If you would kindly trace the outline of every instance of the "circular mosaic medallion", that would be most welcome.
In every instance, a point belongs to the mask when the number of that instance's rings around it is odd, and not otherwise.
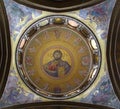
[[[69,17],[65,16],[50,16],[45,18],[44,18],[32,24],[23,34],[18,44],[16,52],[16,62],[18,70],[20,74],[20,75],[28,87],[38,94],[42,95],[42,96],[54,99],[62,99],[72,97],[82,92],[87,88],[88,88],[95,78],[98,72],[100,65],[100,51],[98,43],[93,34],[85,25],[81,23],[81,22]]]

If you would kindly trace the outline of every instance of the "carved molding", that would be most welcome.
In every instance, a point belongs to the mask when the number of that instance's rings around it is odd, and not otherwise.
[[[120,67],[120,62],[118,62],[120,59],[120,41],[119,43],[120,39],[120,0],[117,0],[115,7],[113,11],[112,18],[111,16],[111,21],[109,27],[108,39],[107,44],[107,54],[106,52],[107,56],[108,68],[110,77],[111,79],[114,90],[120,101],[120,69],[119,65]]]
[[[68,109],[66,108],[74,109],[72,108],[77,109],[115,109],[113,108],[112,108],[100,105],[96,105],[83,103],[74,102],[66,101],[50,101],[52,102],[47,102],[33,103],[18,105],[5,108],[2,109],[24,109],[22,108],[27,109]]]
[[[57,0],[59,1],[55,0],[57,1],[53,0],[13,0],[21,4],[34,8],[43,10],[48,11],[57,12],[61,12],[72,11],[78,9],[89,7],[93,5],[98,4],[106,0],[73,0],[75,1],[69,0]]]
[[[7,79],[9,72],[10,67],[11,55],[11,51],[10,36],[9,27],[6,13],[5,8],[3,2],[4,1],[0,1],[0,99],[2,95],[6,84]]]

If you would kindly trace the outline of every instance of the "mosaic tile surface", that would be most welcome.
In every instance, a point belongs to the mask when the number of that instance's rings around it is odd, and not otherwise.
[[[37,95],[27,88],[21,80],[19,76],[19,75],[15,69],[14,63],[12,60],[12,63],[8,79],[5,89],[4,93],[1,100],[0,101],[0,108],[5,107],[7,107],[13,105],[28,103],[35,102],[40,102],[45,101],[45,99]],[[28,23],[33,22],[38,19],[39,19],[43,12],[42,11],[26,7],[22,5],[16,3],[12,0],[4,0],[5,5],[9,21],[10,27],[11,36],[12,44],[13,49],[15,49],[14,44],[15,44],[17,39],[19,36],[21,31]],[[83,22],[85,21],[89,22],[90,27],[93,27],[90,25],[96,25],[95,29],[98,36],[102,41],[103,39],[105,46],[106,44],[108,30],[110,19],[115,2],[115,0],[106,0],[105,2],[95,6],[81,10],[76,12],[79,18],[83,20]],[[106,63],[104,67],[104,74],[95,88],[85,97],[78,98],[74,101],[79,102],[81,102],[95,104],[104,105],[116,108],[116,109],[120,109],[120,102],[116,96],[113,90],[111,82],[109,77],[109,73],[107,69],[107,67]],[[15,58],[13,57],[12,57],[13,59]]]

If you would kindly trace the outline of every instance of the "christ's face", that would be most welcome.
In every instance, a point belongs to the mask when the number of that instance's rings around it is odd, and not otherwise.
[[[60,50],[56,50],[53,54],[54,59],[57,60],[61,59],[62,55],[62,52]]]

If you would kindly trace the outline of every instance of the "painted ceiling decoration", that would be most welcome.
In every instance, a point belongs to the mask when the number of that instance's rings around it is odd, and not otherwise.
[[[120,34],[120,0],[76,0],[73,2],[69,0],[24,0],[0,0],[0,7],[1,11],[0,16],[0,50],[0,109],[22,109],[26,108],[31,109],[37,108],[42,109],[81,109],[79,108],[86,109],[114,109],[112,108],[119,109],[120,107],[120,66],[120,55],[119,42],[120,38],[118,37]]]
[[[35,92],[39,94],[48,98],[55,99],[64,99],[72,97],[77,95],[81,93],[89,87],[96,77],[99,71],[101,62],[101,51],[98,43],[97,40],[91,30],[81,22],[73,18],[66,16],[58,15],[60,16],[49,16],[42,19],[34,23],[29,27],[27,29],[22,36],[19,42],[18,43],[16,54],[17,67],[22,78],[29,87]]]
[[[20,0],[13,0],[21,4],[32,7],[38,9],[49,11],[55,12],[59,12],[72,11],[74,10],[83,8],[95,5],[96,4],[98,4],[106,0],[74,0],[74,2],[70,0],[24,0],[26,1]]]

